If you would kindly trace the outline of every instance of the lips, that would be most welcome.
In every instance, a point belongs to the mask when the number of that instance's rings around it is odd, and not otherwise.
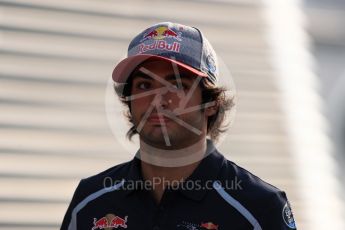
[[[160,118],[161,117],[155,114],[152,115],[150,115],[147,120],[148,122],[152,123],[156,123],[160,124],[161,123],[161,119],[162,119],[162,122],[166,123],[171,121],[172,120],[162,115],[162,117]]]

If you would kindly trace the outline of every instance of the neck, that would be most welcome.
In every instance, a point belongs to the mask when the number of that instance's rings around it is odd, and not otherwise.
[[[144,179],[151,180],[156,177],[163,179],[172,180],[179,180],[187,178],[194,170],[203,158],[206,152],[206,138],[200,141],[187,148],[175,150],[169,150],[159,149],[151,146],[142,141],[140,143],[140,155],[143,175]]]
[[[205,155],[207,146],[206,139],[202,139],[202,140],[187,148],[176,150],[166,150],[153,147],[140,140],[140,147],[141,169],[142,171],[143,179],[151,181],[153,186],[153,196],[157,203],[159,203],[162,197],[164,191],[167,185],[173,186],[184,180],[191,175]]]
[[[156,168],[167,168],[164,170],[179,168],[187,167],[196,163],[202,160],[206,153],[207,145],[206,138],[204,138],[195,143],[188,147],[179,149],[170,149],[168,150],[154,147],[144,142],[144,141],[140,140],[140,157],[142,161],[146,164]]]

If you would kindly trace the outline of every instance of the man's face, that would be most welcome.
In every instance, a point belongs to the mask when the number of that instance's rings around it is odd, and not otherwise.
[[[179,69],[170,63],[159,61],[154,61],[143,63],[133,75],[130,100],[131,112],[134,124],[139,134],[141,140],[148,144],[158,148],[171,149],[175,149],[187,147],[206,137],[207,123],[207,116],[205,112],[201,107],[202,101],[202,93],[199,84],[201,78],[194,75],[187,71]]]

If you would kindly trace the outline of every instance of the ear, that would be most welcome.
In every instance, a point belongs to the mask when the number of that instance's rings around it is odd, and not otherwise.
[[[216,114],[218,109],[219,108],[215,105],[210,107],[209,107],[205,109],[205,115],[208,117]]]

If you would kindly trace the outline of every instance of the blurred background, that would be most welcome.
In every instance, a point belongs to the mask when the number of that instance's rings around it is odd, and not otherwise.
[[[236,120],[219,147],[226,157],[246,168],[270,183],[286,191],[293,209],[298,229],[316,230],[327,229],[345,229],[344,214],[345,201],[342,195],[345,188],[344,170],[345,126],[345,2],[341,0],[307,0],[303,1],[287,0],[195,0],[147,1],[135,0],[127,1],[105,0],[0,0],[0,229],[22,230],[41,229],[58,229],[78,181],[117,164],[133,158],[114,135],[108,123],[105,108],[105,92],[113,67],[125,55],[129,41],[138,33],[150,25],[162,21],[172,21],[198,27],[202,30],[233,75],[238,97]],[[126,130],[118,127],[118,132],[124,134]]]

